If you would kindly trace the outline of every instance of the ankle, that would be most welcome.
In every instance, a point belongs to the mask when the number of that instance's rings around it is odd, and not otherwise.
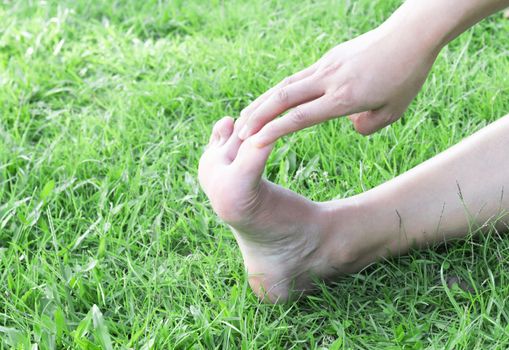
[[[329,264],[337,271],[341,273],[348,273],[355,272],[376,259],[380,247],[386,243],[382,231],[382,227],[373,224],[371,214],[374,208],[364,195],[358,195],[349,198],[320,203],[324,226],[324,254],[327,258]]]

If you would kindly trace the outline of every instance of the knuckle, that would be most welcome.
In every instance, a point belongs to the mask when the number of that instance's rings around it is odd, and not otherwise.
[[[338,71],[342,65],[340,61],[337,61],[333,62],[329,62],[323,65],[319,68],[315,74],[320,78],[324,78],[328,77],[332,75]]]
[[[342,102],[351,101],[353,98],[353,89],[351,85],[347,83],[334,90],[332,93],[332,97],[335,101]]]
[[[350,84],[345,84],[335,90],[330,94],[334,104],[338,107],[347,108],[354,106],[356,100],[353,86]]]
[[[287,104],[289,96],[288,97],[288,92],[286,88],[281,88],[276,91],[275,97],[278,103],[283,104],[283,105]]]
[[[289,84],[293,83],[293,76],[290,76],[285,78],[281,81],[281,85],[284,86],[291,85]]]
[[[299,125],[305,123],[307,119],[307,113],[301,108],[297,107],[291,111],[290,114],[290,118],[294,123]]]

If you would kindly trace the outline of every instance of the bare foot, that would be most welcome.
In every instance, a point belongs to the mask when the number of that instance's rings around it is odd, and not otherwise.
[[[313,278],[324,279],[357,269],[356,264],[357,259],[348,239],[348,234],[342,235],[338,243],[337,227],[331,227],[331,221],[338,222],[337,209],[335,213],[334,220],[330,220],[326,206],[311,201],[261,178],[265,164],[273,145],[258,148],[248,140],[242,142],[233,131],[233,118],[226,117],[217,122],[213,130],[209,144],[200,161],[199,172],[199,180],[215,211],[224,221],[230,225],[241,250],[248,274],[249,282],[253,290],[260,298],[273,302],[281,302],[312,289]],[[334,249],[330,249],[331,244],[335,245]]]

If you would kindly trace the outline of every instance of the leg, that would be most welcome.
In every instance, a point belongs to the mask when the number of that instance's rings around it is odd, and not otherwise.
[[[509,183],[509,115],[450,149],[402,175],[365,193],[343,200],[320,203],[314,203],[288,190],[261,179],[263,167],[272,147],[257,148],[247,140],[243,144],[233,132],[233,120],[226,118],[217,123],[208,148],[200,162],[200,181],[216,212],[231,226],[240,248],[248,271],[248,279],[256,294],[273,302],[289,299],[291,291],[300,292],[310,290],[313,277],[329,279],[345,273],[351,273],[382,257],[405,252],[413,245],[420,246],[467,234],[470,222],[480,225],[494,219],[501,211],[509,209],[509,200],[503,196],[503,190]],[[506,223],[509,219],[503,216],[500,224]]]
[[[508,213],[509,205],[509,190],[509,114],[444,152],[396,178],[369,191],[349,199],[360,215],[362,224],[350,243],[352,247],[361,247],[356,253],[355,267],[361,267],[372,261],[373,255],[379,257],[403,253],[413,246],[420,247],[448,239],[467,235],[471,226],[478,228],[495,220],[499,229],[505,229],[509,219]],[[340,202],[321,203],[329,213],[331,227],[339,227],[337,212],[341,212],[343,208]],[[336,238],[342,234],[335,233]]]

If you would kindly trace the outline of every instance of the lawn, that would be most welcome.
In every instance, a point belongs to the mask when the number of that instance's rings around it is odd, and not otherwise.
[[[198,161],[213,122],[224,115],[236,116],[255,97],[286,76],[309,65],[336,44],[377,26],[396,8],[401,1],[278,0],[194,1],[3,1],[0,10],[0,348],[79,349],[127,348],[138,349],[388,349],[503,349],[509,347],[509,238],[495,231],[371,265],[356,275],[348,276],[295,303],[274,306],[260,303],[248,288],[239,250],[227,227],[216,218],[196,180]],[[347,197],[380,184],[429,158],[509,112],[509,22],[499,13],[468,31],[443,50],[420,94],[411,105],[403,120],[370,137],[359,136],[345,118],[319,125],[279,141],[267,167],[267,178],[315,200]]]

